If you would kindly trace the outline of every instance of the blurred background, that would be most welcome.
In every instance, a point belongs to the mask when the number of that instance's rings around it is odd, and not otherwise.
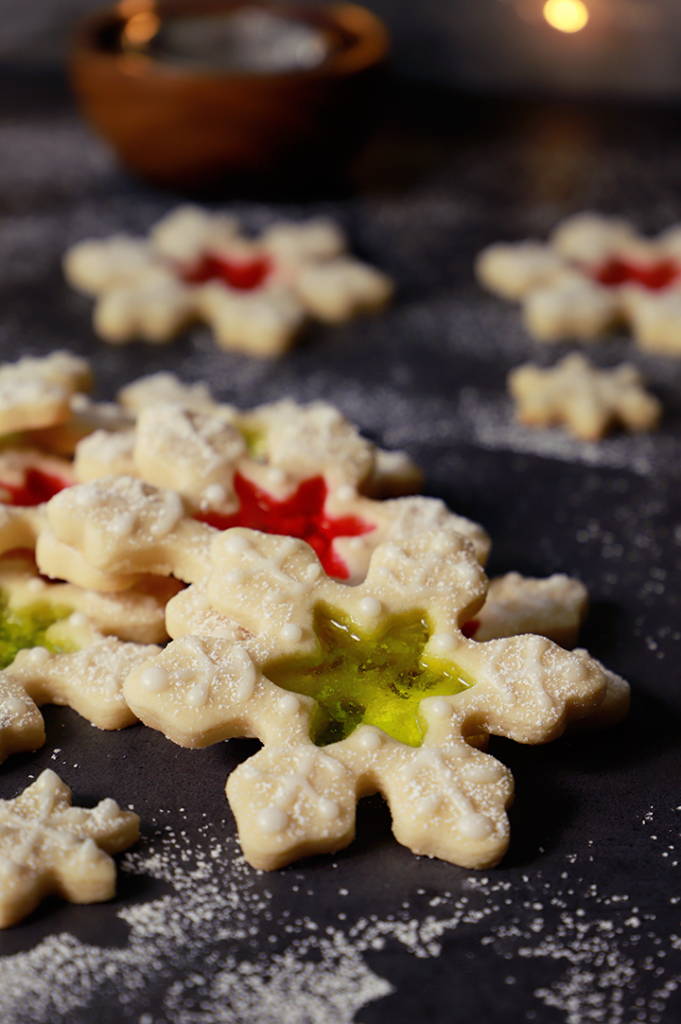
[[[424,0],[366,0],[365,5],[385,21],[394,40],[394,68],[405,77],[486,93],[552,94],[676,98],[681,96],[681,3],[677,0],[426,0]],[[0,0],[0,61],[4,66],[21,64],[46,69],[55,69],[63,62],[75,24],[85,15],[104,6],[99,0]]]

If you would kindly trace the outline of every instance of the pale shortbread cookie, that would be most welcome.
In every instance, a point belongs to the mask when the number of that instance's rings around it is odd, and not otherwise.
[[[639,371],[631,364],[623,363],[611,369],[598,369],[578,353],[571,353],[549,370],[529,362],[513,370],[508,378],[509,390],[516,404],[516,418],[522,423],[532,426],[562,425],[577,438],[591,441],[600,439],[613,427],[620,426],[630,431],[640,432],[655,429],[663,410],[658,399],[646,391]]]
[[[122,406],[112,402],[94,402],[85,393],[77,392],[70,399],[71,414],[68,420],[54,426],[26,432],[25,439],[30,443],[36,444],[50,452],[69,457],[73,455],[79,442],[96,431],[105,431],[112,433],[124,430],[133,424],[134,418]]]
[[[175,491],[160,489],[132,477],[105,477],[62,490],[46,506],[49,530],[43,530],[36,546],[36,557],[40,570],[50,577],[65,579],[94,590],[113,591],[124,588],[126,576],[131,587],[144,574],[167,576],[172,575],[185,582],[192,582],[203,577],[210,568],[210,543],[219,531],[188,516],[181,496]],[[68,557],[72,552],[73,564],[69,566]],[[85,573],[88,568],[94,570],[93,574]]]
[[[302,407],[285,400],[226,418],[221,412],[199,412],[174,404],[158,404],[140,412],[135,430],[110,435],[99,431],[79,443],[74,465],[75,476],[84,482],[125,471],[156,487],[180,493],[188,514],[200,514],[214,526],[241,525],[276,533],[302,529],[301,537],[328,547],[327,571],[354,582],[363,579],[371,550],[383,540],[425,530],[454,528],[471,538],[484,562],[489,548],[489,538],[478,525],[454,515],[434,499],[414,498],[407,502],[379,502],[360,494],[360,490],[400,490],[415,472],[401,452],[393,463],[388,452],[379,453],[335,408],[321,402]],[[85,552],[72,561],[71,544],[47,529],[41,536],[37,548],[40,566],[51,576],[63,576],[86,587],[114,591],[127,588],[119,572],[89,563],[96,576],[82,562]]]
[[[24,615],[36,609],[40,612],[56,610],[60,616],[75,615],[76,620],[83,615],[103,634],[115,636],[122,640],[144,644],[165,642],[167,638],[165,627],[165,608],[168,600],[182,588],[182,584],[171,578],[156,576],[141,577],[133,588],[118,594],[102,593],[65,582],[51,583],[40,576],[34,562],[28,558],[9,555],[0,559],[0,598],[9,614]]]
[[[184,494],[130,477],[103,477],[62,491],[47,504],[48,526],[41,531],[35,548],[39,569],[51,578],[65,579],[87,589],[115,593],[136,585],[141,573],[175,576],[185,582],[196,582],[210,570],[210,545],[220,530],[191,518],[193,493],[194,509],[214,503],[231,512],[239,506],[232,488],[235,454],[245,450],[242,437],[223,421],[217,420],[218,431],[195,429],[201,414],[162,405],[156,411],[171,410],[172,420],[186,427],[185,452],[178,443],[175,463],[171,457],[173,448],[163,431],[142,433],[145,442],[138,455],[147,474],[181,489]],[[356,583],[364,578],[372,549],[386,540],[397,540],[423,532],[452,532],[469,537],[482,563],[489,552],[489,537],[479,525],[451,513],[441,501],[416,496],[379,502],[359,494],[350,484],[328,491],[322,480],[316,512],[308,507],[302,515],[306,522],[314,515],[319,516],[318,550],[326,550],[325,565],[337,567],[335,574]],[[270,482],[268,492],[284,488],[283,501],[294,493],[297,481],[284,473],[275,488]],[[253,476],[258,465],[254,462],[248,471]],[[303,471],[312,464],[302,459]],[[273,523],[272,532],[280,532],[280,527]],[[261,528],[270,529],[266,520]]]
[[[681,226],[675,225],[654,239],[643,238],[628,221],[584,212],[557,224],[547,244],[534,241],[493,244],[478,255],[475,267],[478,280],[495,294],[521,303],[524,322],[531,335],[538,340],[550,342],[573,338],[585,341],[594,340],[619,324],[629,324],[637,344],[643,349],[668,355],[681,355]]]
[[[91,387],[91,376],[88,361],[65,351],[58,351],[44,357],[25,357],[14,363],[3,364],[0,368],[0,434],[16,433],[20,431],[52,426],[65,422],[71,415],[70,399],[75,392],[87,390]]]
[[[29,698],[39,706],[48,703],[70,707],[96,727],[105,730],[120,730],[134,723],[136,718],[124,699],[122,689],[126,676],[138,665],[161,650],[157,645],[126,643],[113,636],[103,636],[82,613],[76,613],[67,619],[56,622],[46,630],[46,640],[56,651],[41,645],[20,650],[4,673],[22,685]]]
[[[577,642],[579,631],[586,617],[588,606],[588,592],[583,583],[564,574],[555,574],[545,579],[525,577],[514,571],[490,581],[485,603],[472,621],[466,624],[466,633],[479,642],[528,633],[539,634],[568,649],[573,648]]]
[[[211,412],[221,407],[212,396],[207,384],[200,382],[187,384],[170,371],[161,371],[140,378],[123,387],[117,394],[117,400],[126,411],[135,417],[144,410],[159,404],[175,404],[194,411]]]
[[[44,744],[46,738],[43,718],[36,704],[28,695],[23,685],[9,674],[0,669],[0,764],[11,754],[36,750]]]
[[[134,458],[136,435],[134,427],[118,431],[96,430],[76,444],[73,466],[73,471],[76,481],[81,483],[107,476],[138,476]]]
[[[234,219],[186,205],[165,217],[152,229],[147,240],[118,236],[105,240],[87,240],[69,249],[64,258],[64,274],[71,285],[95,297],[94,330],[108,342],[123,343],[138,337],[153,343],[164,343],[195,318],[208,322],[220,347],[262,357],[277,356],[289,348],[308,316],[334,323],[385,305],[394,288],[387,275],[345,254],[346,237],[334,223],[322,218],[301,224],[280,222],[254,240],[242,236]]]
[[[0,800],[0,928],[15,924],[34,910],[43,899],[50,895],[57,895],[73,903],[92,903],[107,900],[115,895],[116,869],[111,856],[129,847],[139,838],[139,817],[132,812],[121,811],[114,800],[106,798],[91,809],[71,806],[71,790],[48,768],[17,797],[10,800]]]
[[[626,717],[630,709],[631,693],[630,684],[624,679],[598,662],[605,675],[607,684],[605,697],[600,705],[583,718],[574,720],[568,727],[570,733],[579,733],[590,732],[610,728],[621,723]],[[574,653],[582,657],[590,658],[588,652],[582,649],[575,649]]]
[[[131,672],[123,689],[129,704],[142,720],[185,746],[200,747],[233,736],[257,736],[265,748],[230,775],[227,789],[246,859],[256,867],[272,870],[306,854],[341,849],[354,837],[356,799],[380,790],[390,804],[396,837],[414,851],[473,868],[496,864],[508,845],[507,807],[513,794],[509,770],[468,743],[466,737],[490,732],[528,743],[545,742],[561,734],[569,720],[588,714],[606,695],[606,675],[592,658],[569,653],[541,636],[525,636],[476,644],[460,631],[484,603],[486,580],[470,544],[458,534],[436,533],[380,545],[373,551],[366,581],[351,588],[327,577],[312,550],[301,541],[235,528],[213,541],[214,567],[201,599],[240,629],[236,637],[187,636],[173,642],[158,656]],[[362,697],[363,714],[346,722],[342,690],[348,680],[333,674],[349,649],[357,665],[348,672],[351,688],[360,676],[369,689]],[[410,690],[421,672],[428,672],[406,717],[392,685]],[[331,730],[323,748],[312,741],[320,730]],[[321,704],[303,690],[307,676]],[[396,683],[379,688],[386,671]]]

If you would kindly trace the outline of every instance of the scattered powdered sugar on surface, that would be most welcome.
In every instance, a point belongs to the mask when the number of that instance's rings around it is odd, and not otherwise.
[[[50,935],[31,950],[0,960],[0,1018],[4,1024],[37,1024],[90,1022],[93,1004],[115,1006],[113,1020],[134,1020],[142,1024],[347,1024],[362,1020],[361,1009],[397,991],[371,959],[374,955],[392,951],[429,961],[462,953],[470,960],[485,956],[500,984],[514,985],[520,970],[534,986],[524,1019],[533,1020],[542,1006],[558,1011],[554,1019],[565,1024],[657,1024],[664,1021],[668,1002],[681,987],[681,934],[657,934],[656,913],[634,904],[628,894],[585,883],[589,857],[567,854],[559,883],[543,881],[541,869],[510,882],[501,875],[461,876],[459,894],[418,889],[386,915],[367,914],[350,920],[342,910],[349,888],[338,889],[338,924],[323,925],[316,919],[313,892],[299,883],[305,877],[291,870],[271,884],[245,864],[231,840],[216,840],[216,826],[205,826],[197,844],[168,826],[138,851],[123,856],[121,870],[165,882],[168,892],[156,899],[126,906],[117,913],[129,928],[126,945],[106,948],[84,943],[68,933]],[[281,893],[287,884],[295,895],[295,910],[282,909]],[[649,838],[673,849],[664,837],[653,834]],[[652,808],[641,823],[653,828]]]

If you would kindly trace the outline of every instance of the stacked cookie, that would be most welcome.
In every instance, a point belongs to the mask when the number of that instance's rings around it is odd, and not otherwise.
[[[166,373],[136,382],[123,390],[117,403],[100,406],[87,398],[88,367],[76,357],[61,353],[0,369],[0,396],[5,379],[34,381],[17,419],[23,427],[0,459],[4,524],[0,531],[0,584],[12,641],[0,679],[4,697],[0,742],[5,753],[38,747],[45,737],[36,704],[65,702],[101,728],[121,728],[138,719],[185,746],[200,747],[234,736],[257,736],[264,748],[229,777],[228,792],[246,858],[257,867],[272,869],[306,854],[340,849],[353,838],[356,801],[379,790],[390,803],[396,837],[414,851],[476,868],[496,863],[507,848],[510,772],[484,751],[489,733],[533,744],[557,737],[570,722],[613,723],[627,711],[628,687],[583,651],[571,651],[587,604],[583,586],[562,576],[530,581],[512,573],[488,587],[483,568],[490,542],[482,527],[449,511],[441,501],[407,493],[420,483],[417,469],[405,454],[381,452],[325,402],[302,407],[288,400],[244,412],[214,400],[204,385],[185,385]],[[0,904],[16,895],[12,870],[0,882]],[[31,905],[49,886],[37,866]],[[21,388],[7,388],[6,403],[18,402]]]

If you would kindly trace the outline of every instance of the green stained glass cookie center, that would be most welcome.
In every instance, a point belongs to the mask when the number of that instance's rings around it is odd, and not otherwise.
[[[450,662],[426,656],[424,649],[430,635],[426,619],[419,613],[392,619],[389,627],[377,636],[364,636],[344,613],[319,606],[315,609],[314,628],[322,648],[322,660],[313,662],[308,659],[290,659],[271,663],[264,668],[265,675],[284,689],[316,698],[318,708],[312,722],[311,737],[316,745],[323,746],[346,738],[360,723],[377,726],[399,741],[415,747],[421,745],[426,728],[417,711],[420,701],[427,697],[454,695],[472,686],[474,681]]]
[[[19,650],[36,646],[42,646],[54,652],[65,651],[64,646],[56,644],[48,639],[46,635],[50,626],[69,615],[72,609],[52,607],[46,603],[38,603],[17,609],[9,606],[6,595],[0,592],[0,669],[6,668],[14,659]]]

